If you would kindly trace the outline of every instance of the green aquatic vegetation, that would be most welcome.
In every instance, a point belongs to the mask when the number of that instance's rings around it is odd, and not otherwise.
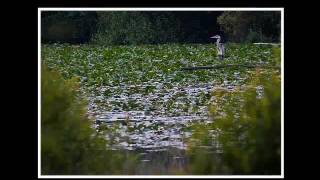
[[[272,51],[272,47],[262,46],[257,46],[249,44],[227,44],[227,56],[224,61],[220,61],[216,58],[214,46],[210,44],[174,44],[154,45],[132,46],[112,46],[108,47],[88,45],[83,45],[79,47],[75,47],[61,44],[56,44],[52,45],[42,45],[42,60],[51,68],[53,68],[62,73],[65,78],[70,78],[76,76],[83,77],[85,80],[81,83],[86,86],[111,85],[119,85],[120,82],[129,82],[138,83],[147,82],[153,79],[156,79],[164,81],[169,78],[171,82],[193,81],[198,82],[204,82],[224,78],[222,75],[226,74],[231,79],[234,70],[230,69],[221,69],[214,71],[206,71],[184,72],[180,71],[181,67],[192,66],[201,66],[221,64],[250,63],[270,63],[274,61],[271,55]],[[246,70],[240,67],[239,71],[241,76],[246,76]]]

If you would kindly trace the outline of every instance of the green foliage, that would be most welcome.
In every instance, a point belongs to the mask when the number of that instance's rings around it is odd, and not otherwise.
[[[217,20],[218,22],[224,29],[229,36],[230,39],[235,41],[238,42],[244,41],[245,36],[246,38],[247,31],[248,29],[247,28],[250,22],[251,20],[252,22],[252,16],[250,16],[250,12],[238,11],[227,11],[220,15]]]
[[[179,21],[175,18],[173,14],[169,12],[136,12],[130,11],[128,12],[122,11],[120,12],[98,12],[98,30],[92,41],[93,43],[103,45],[136,44],[163,43],[177,40],[180,34],[179,29],[180,28]]]
[[[179,42],[184,36],[184,34],[183,30],[181,26],[181,20],[177,17],[176,17],[175,13],[171,12],[149,12],[149,18],[152,23],[153,33],[152,43],[160,43],[175,42]]]
[[[259,42],[259,37],[260,39],[259,34],[260,33],[250,30],[247,36],[246,41],[249,42]]]
[[[84,12],[72,11],[43,11],[41,14],[41,30],[42,42],[60,42],[79,43],[88,42],[93,34],[95,33],[97,20],[95,12],[88,12],[82,11]]]
[[[131,159],[125,162],[125,156],[107,149],[108,145],[104,138],[98,134],[90,127],[91,123],[86,116],[85,102],[78,97],[78,87],[77,78],[73,78],[68,80],[64,80],[59,73],[53,71],[49,71],[47,67],[43,64],[41,76],[41,110],[41,174],[46,175],[70,175],[83,174],[87,175],[92,174],[114,174],[131,173],[123,170],[124,163],[130,163]]]
[[[154,45],[132,46],[118,46],[104,47],[92,45],[71,46],[64,44],[58,44],[54,45],[42,45],[42,59],[49,67],[58,71],[66,78],[77,76],[81,77],[81,84],[90,87],[104,85],[117,86],[121,82],[132,84],[139,84],[143,82],[154,81],[161,81],[165,82],[169,80],[175,82],[195,82],[222,81],[226,79],[242,84],[249,75],[245,68],[235,69],[222,69],[206,71],[181,72],[180,69],[187,66],[207,66],[223,64],[241,64],[245,63],[252,64],[258,63],[267,65],[274,64],[274,60],[272,56],[272,48],[268,46],[257,46],[249,44],[226,44],[228,57],[223,61],[217,60],[216,52],[213,45],[195,44],[172,44]],[[234,76],[234,72],[239,72],[239,76]],[[169,82],[166,86],[172,86]]]
[[[246,11],[228,11],[224,12],[220,15],[221,12],[195,12],[145,11],[107,11],[103,12],[85,11],[43,11],[41,14],[41,28],[42,42],[80,43],[89,42],[101,45],[119,45],[124,44],[128,45],[145,44],[152,44],[174,42],[186,42],[190,43],[203,42],[211,42],[208,38],[211,34],[217,31],[216,21],[226,32],[230,40],[236,42],[255,42],[257,41],[276,42],[280,41],[280,12],[272,11],[260,12]]]
[[[220,15],[217,20],[220,25],[226,32],[230,40],[236,42],[280,42],[280,34],[281,16],[280,12],[276,11],[257,12],[253,11],[227,11]]]
[[[191,148],[189,151],[191,158],[191,171],[196,174],[239,174],[276,175],[280,174],[281,130],[281,91],[280,81],[278,76],[263,76],[252,79],[252,84],[244,91],[227,92],[226,90],[218,90],[213,93],[215,100],[210,108],[210,112],[213,122],[209,125],[196,125],[194,128],[194,140],[190,142]],[[263,90],[262,95],[257,95],[256,87],[263,84]],[[203,149],[202,146],[208,146],[208,149]],[[217,153],[222,150],[222,153]]]
[[[275,60],[275,64],[278,66],[282,65],[281,64],[281,48],[279,47],[274,47],[272,50],[273,56]]]

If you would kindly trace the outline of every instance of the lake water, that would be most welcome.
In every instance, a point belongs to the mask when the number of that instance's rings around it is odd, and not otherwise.
[[[162,82],[149,82],[149,84],[131,85],[123,84],[119,86],[105,86],[97,88],[89,99],[88,111],[91,119],[95,119],[94,127],[98,130],[102,126],[112,129],[112,133],[106,134],[106,139],[112,142],[112,148],[115,150],[120,149],[130,151],[138,154],[140,163],[136,168],[136,174],[170,174],[173,169],[177,172],[185,170],[188,160],[185,155],[187,146],[186,140],[191,137],[192,133],[190,127],[194,122],[207,123],[212,122],[208,114],[208,106],[210,102],[212,91],[219,86],[212,83],[184,84],[180,83],[173,84],[169,87]],[[233,90],[233,84],[226,82],[221,86],[226,89]]]

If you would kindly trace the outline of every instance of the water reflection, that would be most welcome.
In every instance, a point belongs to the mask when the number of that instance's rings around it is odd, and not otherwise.
[[[156,175],[171,174],[175,174],[179,172],[186,172],[186,168],[188,163],[188,159],[186,157],[185,150],[183,150],[175,148],[170,148],[166,150],[149,150],[151,151],[144,149],[145,150],[140,150],[142,152],[138,154],[139,156],[139,163],[136,168],[135,172],[137,173],[135,174],[146,175]],[[136,150],[136,152],[139,152],[139,150]],[[147,153],[144,152],[147,151]]]

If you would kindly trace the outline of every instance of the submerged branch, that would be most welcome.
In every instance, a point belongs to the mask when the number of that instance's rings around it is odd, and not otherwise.
[[[185,71],[188,70],[194,70],[211,69],[218,69],[230,67],[237,67],[254,68],[272,68],[279,69],[280,71],[281,67],[279,66],[262,65],[260,64],[227,64],[225,65],[221,65],[209,66],[205,66],[189,67],[185,67],[180,69]]]

